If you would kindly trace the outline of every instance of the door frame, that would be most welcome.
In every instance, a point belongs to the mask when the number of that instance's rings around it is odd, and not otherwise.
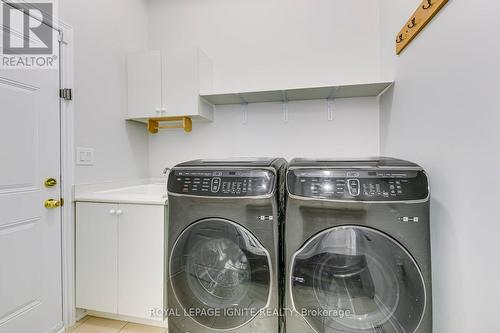
[[[61,216],[62,226],[61,237],[62,288],[63,320],[65,327],[70,327],[74,325],[76,321],[75,282],[75,242],[74,238],[75,232],[75,210],[73,200],[74,195],[73,188],[75,181],[75,167],[74,158],[75,154],[74,139],[74,102],[60,99],[60,103],[61,117],[60,121],[61,139],[61,192],[66,204],[62,205]],[[60,46],[60,88],[74,88],[74,79],[73,28],[66,24],[59,22]]]
[[[74,137],[74,104],[72,100],[65,100],[60,98],[60,139],[61,159],[60,163],[61,171],[61,196],[65,202],[61,210],[61,250],[62,313],[63,323],[65,328],[73,326],[76,321],[75,280],[75,242],[74,238],[75,232],[75,209],[73,201],[74,193],[73,188],[75,181],[75,167],[74,158],[75,154]],[[60,80],[59,89],[66,88],[74,88],[74,38],[73,27],[60,20],[55,17],[52,28],[59,32],[60,56],[59,70]],[[57,1],[58,11],[60,16],[63,1]]]

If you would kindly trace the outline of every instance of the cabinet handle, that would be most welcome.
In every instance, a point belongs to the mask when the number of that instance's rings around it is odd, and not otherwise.
[[[116,215],[122,215],[123,211],[120,209],[119,208],[116,212]]]
[[[113,209],[112,209],[108,212],[112,215],[113,215],[117,212]]]

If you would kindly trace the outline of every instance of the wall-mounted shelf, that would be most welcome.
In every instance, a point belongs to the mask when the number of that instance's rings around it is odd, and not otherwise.
[[[221,105],[240,104],[255,103],[278,102],[284,102],[304,100],[330,99],[343,98],[366,97],[373,97],[378,96],[393,84],[393,82],[377,82],[373,83],[368,83],[341,85],[326,86],[320,87],[298,88],[276,90],[258,91],[230,92],[203,94],[199,95],[213,105]]]

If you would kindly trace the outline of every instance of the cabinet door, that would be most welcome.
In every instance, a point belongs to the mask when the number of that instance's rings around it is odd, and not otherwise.
[[[166,112],[168,116],[195,116],[199,115],[200,72],[200,57],[201,53],[196,47],[186,47],[184,48],[169,49],[168,56],[165,61],[165,68],[164,87],[166,94]],[[203,84],[205,90],[207,89],[208,83]]]
[[[160,51],[151,51],[147,52],[128,54],[128,118],[140,118],[157,117],[162,115],[162,56]]]
[[[80,308],[111,313],[117,313],[118,269],[118,218],[114,213],[117,209],[117,204],[83,203],[77,202],[76,207],[76,306]]]
[[[124,315],[162,321],[161,311],[164,307],[164,293],[163,289],[164,279],[164,239],[165,207],[149,205],[130,205],[120,204],[120,210],[118,231],[119,237],[119,274],[118,311],[120,315]],[[150,315],[156,310],[154,316]]]

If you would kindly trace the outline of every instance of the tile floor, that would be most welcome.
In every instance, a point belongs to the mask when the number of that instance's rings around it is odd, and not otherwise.
[[[122,321],[113,320],[89,316],[87,316],[76,323],[74,327],[67,329],[65,333],[127,333],[168,333],[166,328],[142,325],[133,323],[129,323]]]

